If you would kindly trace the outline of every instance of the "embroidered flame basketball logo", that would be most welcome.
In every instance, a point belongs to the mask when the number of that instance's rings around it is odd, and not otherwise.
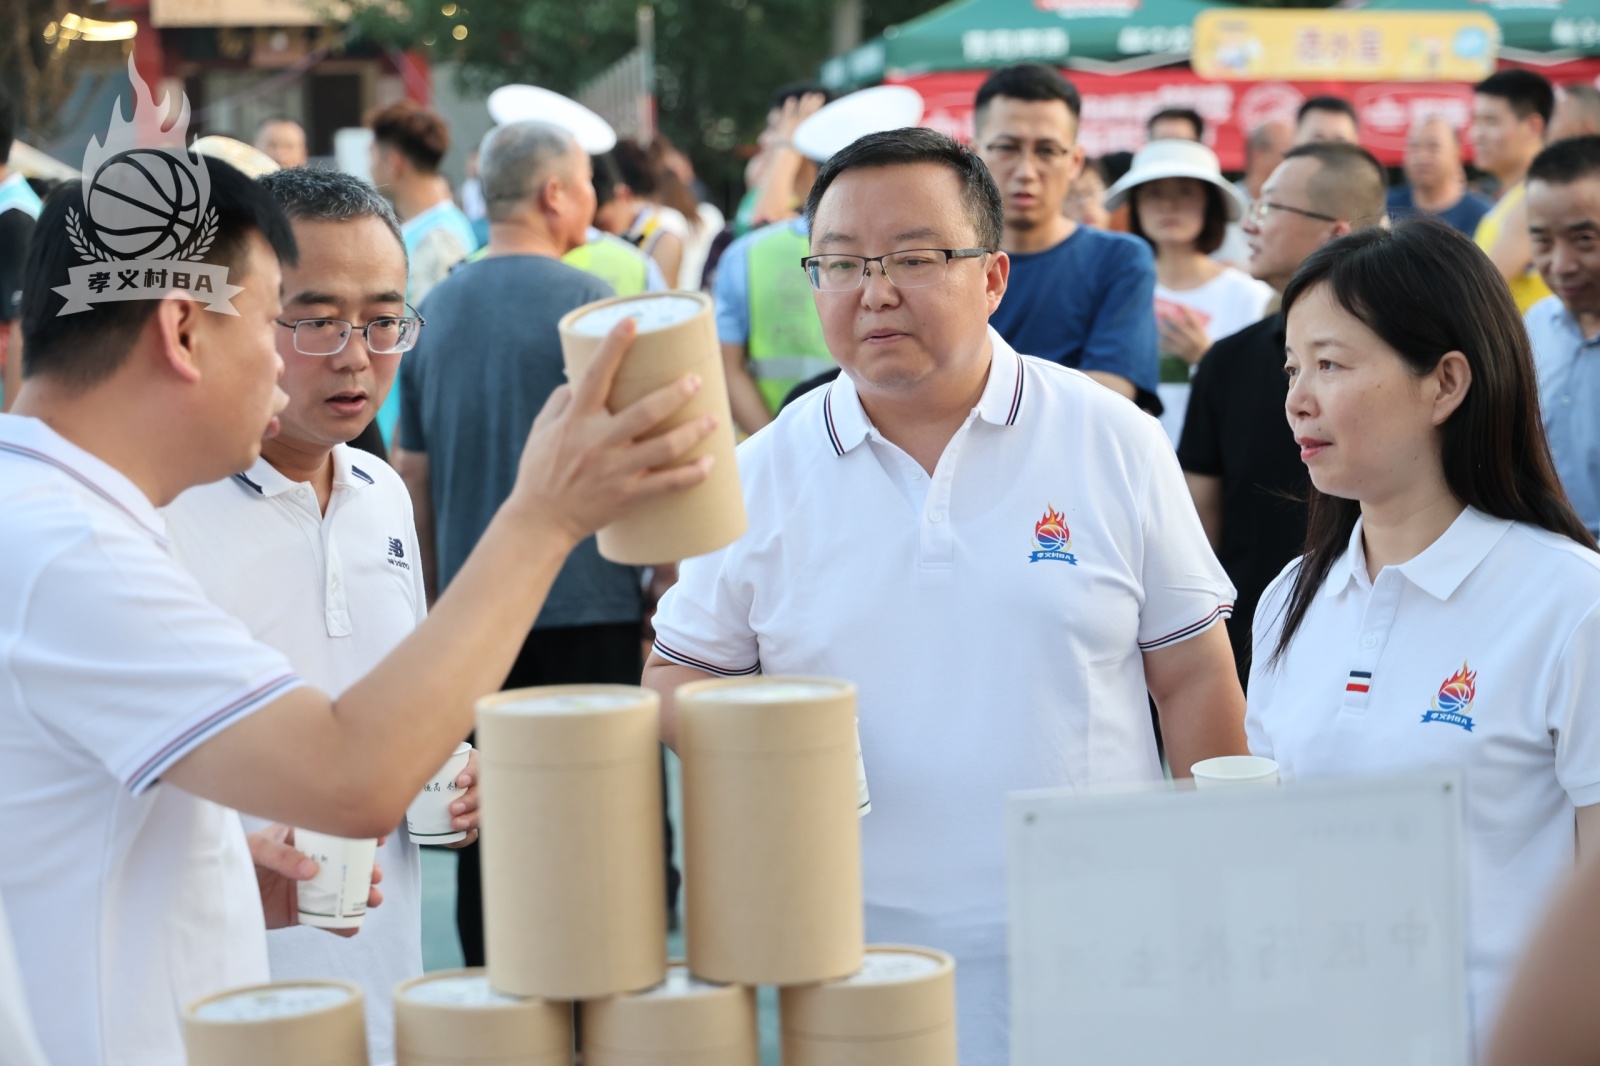
[[[1070,552],[1071,544],[1070,531],[1064,515],[1048,505],[1045,514],[1035,525],[1033,539],[1036,550],[1030,554],[1030,563],[1045,560],[1063,561],[1076,566],[1077,559]]]
[[[1456,725],[1471,733],[1475,722],[1468,714],[1474,704],[1476,692],[1475,683],[1477,674],[1464,662],[1460,670],[1445,680],[1441,685],[1429,711],[1422,716],[1422,722],[1438,721]]]
[[[204,157],[187,147],[190,104],[181,94],[175,113],[170,94],[159,106],[129,57],[132,114],[125,118],[120,97],[115,106],[103,140],[93,137],[84,155],[83,210],[67,209],[66,232],[83,265],[69,268],[69,284],[53,288],[67,300],[58,315],[84,312],[96,304],[179,295],[205,303],[208,310],[237,314],[229,300],[243,290],[227,283],[227,267],[203,262],[218,233],[218,213],[209,205],[210,177]]]

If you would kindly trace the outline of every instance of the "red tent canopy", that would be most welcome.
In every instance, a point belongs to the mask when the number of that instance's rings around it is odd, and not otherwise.
[[[1202,80],[1186,65],[1115,75],[1063,70],[1084,96],[1079,138],[1091,156],[1135,150],[1144,143],[1146,119],[1163,108],[1188,107],[1198,111],[1207,121],[1206,141],[1217,153],[1224,170],[1241,171],[1245,163],[1244,141],[1249,130],[1276,117],[1292,121],[1299,104],[1312,95],[1336,95],[1350,100],[1360,117],[1363,144],[1388,165],[1400,165],[1409,126],[1417,119],[1438,113],[1464,131],[1470,118],[1472,86],[1465,83],[1386,82],[1226,82]],[[927,101],[926,124],[963,140],[971,140],[972,101],[987,71],[959,71],[888,79],[917,89]],[[1525,65],[1558,85],[1582,81],[1600,86],[1600,58],[1587,58],[1540,66],[1501,61],[1501,69]]]

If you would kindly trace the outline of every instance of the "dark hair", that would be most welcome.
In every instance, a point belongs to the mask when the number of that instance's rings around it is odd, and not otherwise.
[[[292,220],[329,221],[350,221],[363,218],[375,218],[385,224],[404,249],[404,242],[400,223],[390,202],[369,181],[338,171],[301,166],[270,172],[257,179]]]
[[[648,153],[638,142],[631,139],[620,139],[610,154],[621,176],[622,183],[638,196],[648,198],[653,196],[657,185]]]
[[[1331,95],[1319,95],[1306,99],[1298,110],[1296,116],[1296,125],[1303,121],[1308,112],[1321,111],[1347,115],[1359,130],[1359,118],[1352,104],[1344,98]]]
[[[1505,100],[1520,120],[1535,114],[1539,114],[1547,127],[1554,109],[1554,88],[1547,79],[1527,69],[1513,68],[1496,72],[1473,87],[1473,93],[1498,97]]]
[[[1157,112],[1150,117],[1146,125],[1147,134],[1151,132],[1158,121],[1174,120],[1188,122],[1194,130],[1194,138],[1197,142],[1203,138],[1205,127],[1204,119],[1196,110],[1189,108],[1168,108]]]
[[[370,123],[375,141],[398,151],[421,172],[435,173],[451,145],[449,126],[440,116],[412,101],[402,100],[375,113]]]
[[[16,117],[14,106],[10,94],[0,85],[0,165],[4,165],[5,161],[9,155],[15,137]]]
[[[1377,226],[1331,241],[1306,259],[1283,292],[1285,322],[1299,299],[1326,283],[1334,299],[1398,353],[1414,375],[1431,373],[1446,352],[1462,351],[1471,367],[1472,382],[1459,408],[1441,425],[1442,463],[1447,487],[1458,500],[1489,515],[1535,525],[1593,550],[1597,544],[1571,506],[1558,480],[1543,428],[1530,344],[1521,318],[1500,273],[1471,239],[1439,221],[1428,219],[1407,222],[1391,230]],[[1361,508],[1358,501],[1322,494],[1311,488],[1305,553],[1297,565],[1272,663],[1287,651],[1334,562],[1346,550]]]
[[[1313,158],[1321,164],[1308,183],[1308,194],[1314,209],[1337,216],[1358,228],[1382,223],[1387,214],[1387,171],[1372,153],[1359,145],[1340,141],[1315,141],[1293,147],[1284,155],[1284,159]]]
[[[1081,113],[1081,97],[1075,86],[1054,68],[1042,64],[1022,63],[995,69],[980,86],[975,99],[974,112],[980,122],[983,113],[993,98],[998,96],[1027,101],[1042,101],[1059,100],[1065,104],[1076,123]]]
[[[616,185],[627,185],[612,152],[591,156],[592,172],[592,181],[596,195],[596,210],[614,201],[616,193]]]
[[[943,134],[924,127],[907,127],[863,136],[835,154],[821,166],[804,206],[804,216],[809,226],[814,224],[818,208],[827,189],[841,174],[854,169],[933,163],[949,167],[961,179],[963,201],[976,232],[977,244],[992,251],[999,248],[1003,230],[1004,208],[1000,193],[988,169],[971,149]]]
[[[1584,135],[1555,142],[1544,148],[1534,159],[1527,174],[1527,182],[1538,181],[1553,184],[1569,184],[1577,180],[1594,177],[1600,179],[1600,135]]]
[[[1213,184],[1199,179],[1189,179],[1201,184],[1205,193],[1204,219],[1202,228],[1195,241],[1198,252],[1208,255],[1220,248],[1225,239],[1228,220],[1226,203],[1222,191]],[[1135,186],[1127,197],[1129,232],[1143,239],[1154,248],[1156,244],[1143,229],[1138,210],[1138,189],[1143,186]]]
[[[1131,168],[1133,159],[1133,153],[1126,151],[1112,151],[1099,157],[1099,167],[1108,187],[1126,175]]]
[[[782,86],[773,92],[769,105],[769,110],[780,110],[789,100],[818,93],[823,96],[825,102],[831,102],[837,97],[833,91],[819,82],[809,81],[797,81]]]
[[[160,301],[152,299],[102,303],[79,313],[59,315],[67,300],[53,289],[70,284],[69,269],[83,262],[68,232],[68,212],[84,213],[83,182],[71,180],[56,189],[42,207],[30,244],[22,308],[24,377],[41,374],[73,387],[89,387],[116,372]],[[264,188],[225,162],[209,157],[203,161],[209,178],[208,211],[215,212],[217,227],[215,239],[200,261],[229,267],[231,273],[241,265],[250,233],[263,236],[281,261],[293,264],[297,259],[297,249],[287,216]],[[103,265],[113,272],[119,263],[114,258]]]

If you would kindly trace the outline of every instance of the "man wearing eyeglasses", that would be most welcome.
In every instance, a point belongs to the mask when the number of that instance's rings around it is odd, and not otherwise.
[[[738,453],[751,527],[728,549],[682,563],[680,582],[663,598],[644,683],[661,693],[665,740],[675,740],[674,691],[688,680],[754,674],[839,676],[857,684],[862,752],[874,807],[861,823],[868,939],[930,945],[956,954],[962,1064],[998,1066],[1007,1062],[1004,795],[1016,789],[1162,779],[1146,692],[1154,694],[1175,773],[1208,756],[1244,751],[1243,702],[1222,627],[1233,593],[1205,540],[1160,424],[1079,373],[1018,353],[987,322],[1006,294],[1010,260],[1000,249],[1003,206],[993,178],[972,152],[934,130],[905,128],[862,137],[824,164],[805,209],[813,238],[805,266],[828,347],[843,373],[789,405]]]
[[[1006,296],[990,323],[1017,349],[1074,368],[1158,414],[1157,324],[1152,312],[1156,272],[1150,246],[1136,237],[1077,225],[1060,210],[1070,187],[1084,167],[1085,152],[1077,143],[1080,99],[1076,88],[1052,68],[1037,64],[1021,64],[995,70],[978,90],[974,114],[977,150],[1001,190],[1006,215],[1002,247],[1010,256],[1011,274]]]
[[[261,457],[245,473],[182,493],[164,512],[175,556],[199,580],[209,599],[245,623],[254,637],[280,650],[305,680],[335,696],[369,672],[424,619],[426,607],[412,507],[404,483],[385,462],[346,445],[369,422],[391,387],[404,353],[414,345],[423,323],[404,303],[408,262],[394,210],[372,185],[339,172],[298,168],[271,173],[260,180],[290,217],[300,261],[283,267],[283,310],[277,321],[277,347],[285,369],[280,385],[288,396],[277,436],[263,442]],[[379,851],[384,905],[370,912],[358,936],[342,938],[306,926],[275,930],[266,938],[273,979],[345,978],[367,989],[368,1046],[373,1066],[394,1062],[391,988],[422,972],[420,850],[401,825],[389,834]],[[476,763],[462,773],[455,826],[470,833],[456,848],[476,840]],[[284,838],[287,828],[245,817],[255,845],[292,858]]]
[[[1237,608],[1228,629],[1242,682],[1248,678],[1253,616],[1261,593],[1291,559],[1302,553],[1305,535],[1307,475],[1283,411],[1287,397],[1283,316],[1275,310],[1260,321],[1214,343],[1195,375],[1178,455],[1207,536],[1238,592]],[[1242,224],[1250,250],[1249,271],[1281,293],[1303,261],[1326,242],[1355,230],[1385,223],[1387,191],[1384,169],[1368,151],[1345,141],[1314,141],[1291,149],[1265,182]]]

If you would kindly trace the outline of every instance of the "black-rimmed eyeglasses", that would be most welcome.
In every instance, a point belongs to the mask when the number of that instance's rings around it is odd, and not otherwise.
[[[910,249],[875,257],[838,254],[815,255],[803,258],[800,262],[815,290],[833,292],[852,291],[860,287],[869,270],[869,264],[878,263],[882,273],[896,288],[905,289],[936,285],[945,278],[951,259],[977,258],[990,253],[992,249],[974,247],[957,249]]]
[[[306,318],[291,322],[276,320],[277,325],[292,330],[294,347],[297,353],[314,356],[333,356],[344,349],[353,333],[360,332],[369,351],[373,354],[393,354],[406,352],[415,346],[425,320],[407,303],[411,316],[378,316],[359,328],[347,320],[331,318]]]

